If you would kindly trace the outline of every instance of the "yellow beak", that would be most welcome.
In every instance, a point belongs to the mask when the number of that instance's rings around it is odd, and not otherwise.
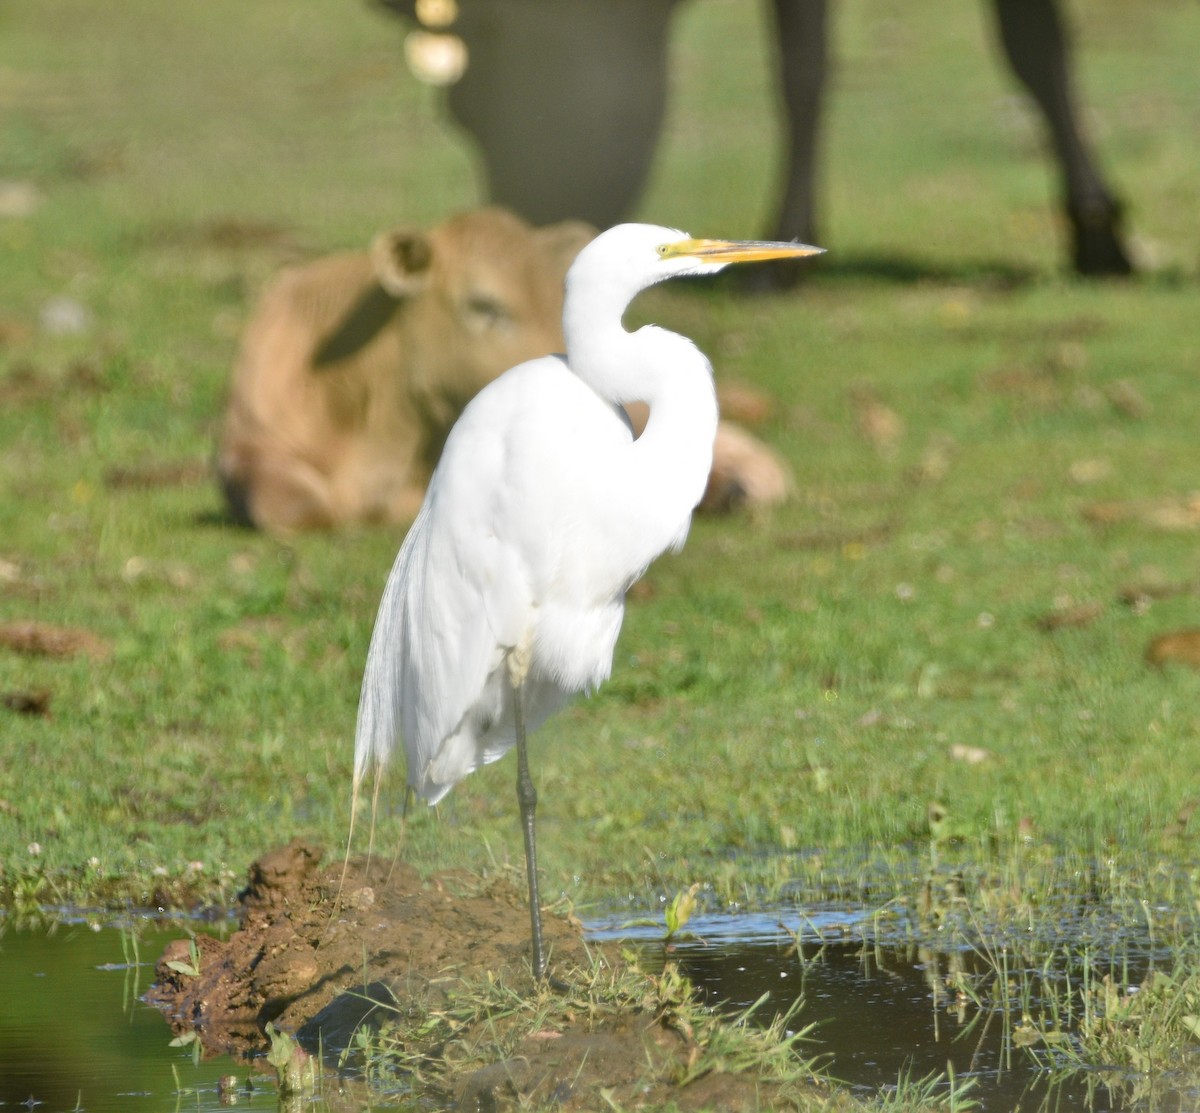
[[[693,257],[720,264],[806,257],[822,253],[826,249],[796,242],[748,241],[734,241],[711,239],[689,239],[661,245],[658,252],[662,258]]]

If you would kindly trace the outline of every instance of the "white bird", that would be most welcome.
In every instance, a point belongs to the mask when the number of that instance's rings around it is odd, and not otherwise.
[[[687,338],[651,325],[629,333],[621,322],[626,307],[641,290],[670,277],[716,272],[729,263],[813,255],[822,250],[804,244],[694,239],[670,228],[626,223],[604,232],[581,251],[567,274],[563,318],[566,353],[518,364],[487,386],[466,407],[449,435],[417,518],[403,542],[380,603],[362,683],[356,731],[352,814],[365,773],[385,768],[399,739],[404,741],[409,789],[432,805],[476,768],[518,747],[517,793],[524,833],[531,919],[533,971],[540,979],[547,968],[540,921],[534,818],[537,796],[528,768],[526,736],[577,692],[590,692],[609,676],[628,589],[659,554],[683,544],[710,470],[718,410],[710,362]],[[622,406],[638,400],[649,405],[649,422],[636,440]]]

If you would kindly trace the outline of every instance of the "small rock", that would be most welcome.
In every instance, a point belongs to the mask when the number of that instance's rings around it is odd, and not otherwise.
[[[87,332],[91,326],[92,318],[90,311],[76,299],[63,295],[49,298],[43,305],[39,314],[39,325],[44,332],[54,336],[77,335]]]
[[[0,184],[0,218],[23,218],[32,216],[41,203],[41,194],[31,182],[15,180],[2,180]]]
[[[985,748],[956,743],[950,747],[949,754],[952,760],[959,761],[969,765],[978,765],[988,760],[993,756],[991,752]]]
[[[771,416],[774,409],[773,401],[764,393],[755,387],[740,381],[727,381],[718,385],[717,390],[720,410],[722,417],[746,426],[755,426],[763,423]]]

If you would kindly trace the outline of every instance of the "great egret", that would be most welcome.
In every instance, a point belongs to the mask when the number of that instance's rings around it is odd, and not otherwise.
[[[532,932],[532,967],[539,979],[546,971],[539,905],[534,819],[537,795],[528,767],[525,737],[575,693],[594,689],[609,676],[627,590],[660,553],[682,546],[709,473],[718,412],[710,362],[688,339],[652,325],[626,332],[622,314],[639,291],[673,276],[714,273],[730,263],[814,255],[822,250],[804,244],[694,239],[670,228],[626,223],[601,234],[581,251],[567,274],[564,307],[565,356],[546,356],[516,366],[485,387],[463,411],[446,442],[423,503],[392,568],[378,611],[361,690],[356,733],[352,811],[367,769],[386,767],[398,738],[404,741],[409,789],[432,805],[473,770],[518,747],[517,795],[524,834]],[[650,420],[636,440],[621,404],[647,402]]]

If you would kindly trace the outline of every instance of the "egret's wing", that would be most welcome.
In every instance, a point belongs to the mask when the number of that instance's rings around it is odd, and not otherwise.
[[[480,393],[465,411],[449,437],[422,508],[395,561],[380,604],[363,679],[355,744],[355,777],[358,784],[370,766],[387,764],[398,738],[404,740],[410,786],[432,801],[473,768],[505,752],[484,739],[504,710],[506,679],[501,668],[505,651],[518,643],[532,607],[528,568],[520,547],[497,519],[510,511],[502,494],[511,488],[513,433],[526,391],[504,376]],[[553,359],[533,362],[548,365],[561,375],[561,365]],[[430,765],[437,760],[439,775],[430,779]],[[446,744],[452,751],[437,759]]]
[[[428,548],[429,513],[427,504],[421,510],[409,531],[391,570],[378,608],[361,687],[355,741],[354,784],[358,787],[369,768],[388,765],[393,748],[401,736],[402,709],[405,701],[406,662],[412,643],[410,614],[414,575],[420,575]]]
[[[499,757],[513,744],[511,689],[504,664],[506,653],[520,646],[534,656],[525,685],[527,727],[532,730],[573,692],[594,688],[609,672],[630,570],[622,542],[619,507],[604,507],[607,476],[597,463],[632,441],[626,420],[565,368],[559,357],[548,357],[516,367],[484,389],[466,409],[450,434],[421,510],[398,555],[381,602],[364,675],[356,740],[355,777],[358,784],[370,766],[386,764],[398,739],[404,739],[410,787],[432,802],[481,764]]]
[[[391,573],[379,609],[363,679],[355,747],[355,777],[359,782],[371,765],[386,765],[398,740],[404,741],[409,783],[423,798],[436,798],[479,763],[468,736],[461,745],[471,751],[456,763],[462,770],[451,778],[429,779],[429,768],[448,739],[455,735],[488,692],[490,676],[498,671],[504,655],[482,605],[487,580],[478,538],[456,543],[454,523],[441,520],[436,500],[426,504],[407,537]]]

